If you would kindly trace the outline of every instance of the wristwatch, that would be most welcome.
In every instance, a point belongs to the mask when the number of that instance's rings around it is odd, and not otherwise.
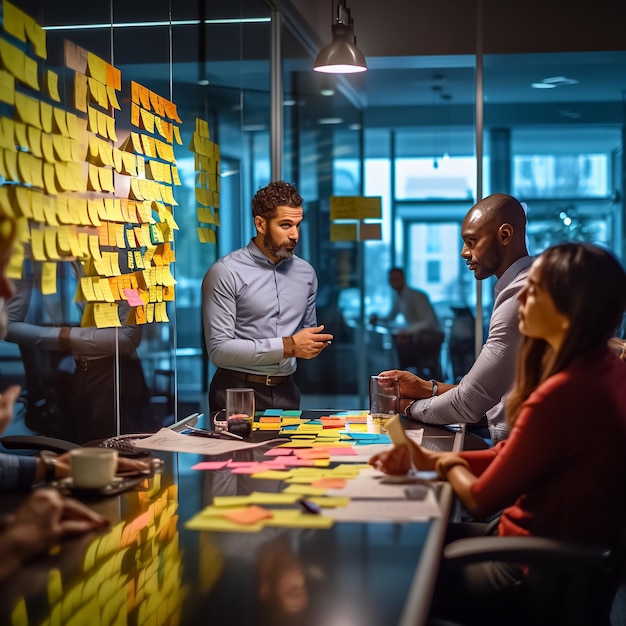
[[[50,483],[55,482],[56,478],[56,460],[57,454],[50,451],[44,450],[39,453],[38,457],[42,460],[44,467],[44,483]]]

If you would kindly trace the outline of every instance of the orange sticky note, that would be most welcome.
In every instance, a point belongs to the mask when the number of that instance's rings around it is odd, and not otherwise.
[[[232,510],[223,514],[223,517],[233,522],[246,525],[254,524],[266,519],[271,519],[273,516],[272,512],[264,508],[254,505],[245,508]]]
[[[340,478],[322,478],[311,483],[311,487],[316,487],[328,489],[343,489],[346,484],[346,479]]]

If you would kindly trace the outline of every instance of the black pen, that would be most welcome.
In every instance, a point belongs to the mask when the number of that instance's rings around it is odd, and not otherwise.
[[[228,437],[236,439],[243,439],[243,437],[227,431],[212,431],[207,429],[196,427],[188,427],[187,429],[181,432],[181,434],[186,434],[196,436],[221,439],[224,437]]]

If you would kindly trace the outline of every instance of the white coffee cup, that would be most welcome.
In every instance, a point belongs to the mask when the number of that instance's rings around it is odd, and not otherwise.
[[[95,489],[104,487],[112,482],[116,474],[118,459],[118,451],[110,448],[90,447],[81,447],[70,450],[70,471],[72,480],[74,487],[81,488],[90,488]]]

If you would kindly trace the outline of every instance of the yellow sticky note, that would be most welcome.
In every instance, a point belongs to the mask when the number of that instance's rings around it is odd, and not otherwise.
[[[330,226],[330,242],[349,241],[357,241],[357,223],[337,223],[333,222]]]
[[[88,85],[88,77],[78,72],[75,72],[74,79],[74,107],[81,112],[87,112],[88,107],[87,103]]]
[[[39,80],[38,65],[36,61],[27,56],[24,56],[24,74],[23,79],[26,85],[34,90],[39,91]]]
[[[25,15],[24,22],[27,39],[31,42],[34,51],[37,56],[43,59],[47,59],[46,32],[34,19],[27,15]]]
[[[45,76],[45,81],[46,89],[51,99],[57,102],[61,102],[61,98],[59,93],[58,86],[59,79],[58,74],[51,70],[47,70]]]
[[[54,125],[60,134],[65,137],[69,136],[66,119],[66,113],[64,110],[57,107],[53,107],[53,117]]]
[[[16,113],[21,121],[37,128],[41,129],[41,125],[39,101],[20,92],[15,92],[15,103]]]
[[[53,129],[53,107],[48,103],[41,101],[39,104],[40,110],[41,126],[43,133],[51,133]]]
[[[41,290],[44,295],[52,294],[56,293],[57,279],[57,264],[50,262],[42,264],[41,283]]]
[[[108,86],[106,87],[108,99],[111,105],[114,109],[121,110],[121,109],[116,93],[114,86]]]
[[[0,101],[13,105],[15,101],[15,78],[8,72],[0,69]]]
[[[23,11],[19,9],[13,4],[7,0],[4,0],[3,5],[3,26],[5,31],[15,37],[22,42],[26,42],[25,21],[25,15]]]

